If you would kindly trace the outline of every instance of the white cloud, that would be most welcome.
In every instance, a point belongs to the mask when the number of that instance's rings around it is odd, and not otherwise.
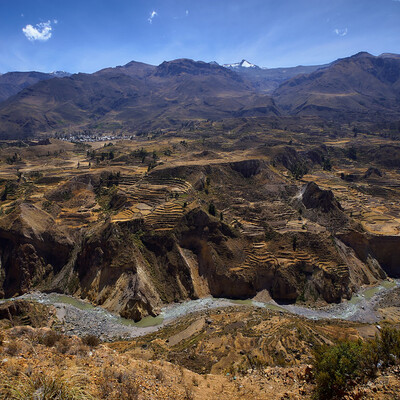
[[[149,16],[148,21],[151,25],[152,23],[153,18],[157,16],[158,15],[156,11],[154,9],[150,14],[150,18]]]
[[[185,13],[187,17],[189,14],[189,10],[186,10]],[[400,1],[400,0],[399,0],[399,1]]]
[[[23,33],[24,33],[28,40],[33,41],[39,40],[40,41],[46,41],[51,38],[52,34],[52,30],[51,21],[47,21],[47,22],[40,23],[35,25],[35,27],[29,24],[22,28]]]
[[[348,31],[348,29],[346,28],[342,29],[336,29],[333,31],[337,34],[336,35],[343,37],[347,35]]]
[[[56,20],[55,18],[53,21],[54,24],[57,24],[58,22],[57,18]]]

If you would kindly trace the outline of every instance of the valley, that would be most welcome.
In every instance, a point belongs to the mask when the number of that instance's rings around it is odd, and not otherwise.
[[[398,99],[398,57],[362,53],[319,67],[287,71],[241,70],[239,65],[225,68],[215,64],[180,59],[155,66],[134,62],[88,74],[44,78],[0,102],[0,376],[14,388],[16,376],[27,382],[33,376],[40,387],[40,372],[52,366],[57,383],[68,388],[71,381],[82,398],[197,399],[211,398],[286,399],[312,398],[315,388],[316,351],[344,343],[369,343],[400,324],[399,282],[400,272],[400,161]],[[353,383],[348,398],[393,399],[400,385],[397,362],[378,369],[374,379]],[[7,384],[0,386],[0,399],[8,396]]]

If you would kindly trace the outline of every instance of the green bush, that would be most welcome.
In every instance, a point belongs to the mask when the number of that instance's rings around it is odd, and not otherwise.
[[[394,365],[399,363],[400,355],[400,331],[391,327],[384,327],[374,339],[363,342],[360,340],[356,342],[349,341],[345,341],[333,346],[322,346],[316,349],[314,353],[314,373],[316,386],[314,395],[315,399],[321,400],[340,399],[352,388],[358,383],[364,382],[375,376],[378,369]]]
[[[216,209],[214,203],[211,202],[209,205],[208,210],[209,214],[213,216],[217,215],[216,214]]]
[[[381,363],[383,367],[385,367],[396,364],[398,359],[400,358],[400,331],[396,329],[389,327],[383,327],[378,338],[375,338],[377,352]]]
[[[302,179],[304,175],[308,173],[308,168],[306,164],[302,162],[296,162],[295,164],[291,165],[289,169],[295,179],[298,180]]]
[[[350,342],[346,341],[332,347],[324,346],[315,352],[315,367],[316,389],[315,393],[317,399],[341,399],[347,391],[361,375],[360,366],[360,362],[362,358],[363,348],[362,342]]]

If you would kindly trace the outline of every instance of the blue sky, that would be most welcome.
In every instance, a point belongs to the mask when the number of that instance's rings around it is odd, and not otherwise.
[[[22,70],[92,72],[108,66],[122,65],[133,60],[157,65],[164,61],[183,57],[206,61],[216,61],[221,64],[239,61],[243,58],[260,66],[269,67],[321,64],[365,50],[376,55],[385,52],[400,53],[400,0],[112,0],[0,0],[0,72]]]

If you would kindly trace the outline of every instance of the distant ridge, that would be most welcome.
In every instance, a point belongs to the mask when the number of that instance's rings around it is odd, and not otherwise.
[[[49,73],[45,73],[33,71],[28,72],[9,72],[4,74],[0,74],[0,102],[5,100],[10,97],[16,94],[22,90],[39,82],[43,80],[51,79],[56,77],[58,78],[72,75],[70,73],[63,71],[56,71]]]
[[[0,138],[19,138],[66,129],[91,129],[98,126],[132,132],[175,129],[197,120],[216,120],[239,117],[292,116],[305,115],[348,120],[360,118],[372,119],[377,117],[392,120],[400,119],[400,55],[386,53],[376,57],[364,51],[325,65],[285,68],[263,69],[245,60],[227,67],[214,62],[210,63],[185,59],[166,61],[157,66],[133,61],[121,66],[103,69],[92,74],[77,74],[56,78],[52,75],[35,72],[19,73],[8,73],[0,76],[0,88],[8,99],[0,103]]]
[[[0,104],[0,137],[5,138],[33,136],[38,133],[50,132],[76,126],[89,128],[96,125],[119,127],[132,131],[155,129],[165,129],[178,126],[193,120],[204,119],[220,119],[238,116],[279,115],[279,111],[270,97],[256,93],[250,83],[243,79],[240,75],[221,66],[187,59],[180,59],[161,63],[158,67],[136,62],[113,68],[107,68],[92,74],[75,74],[64,78],[43,80],[27,88]]]
[[[360,115],[368,115],[372,118],[375,113],[388,118],[398,118],[400,113],[400,56],[387,54],[380,56],[374,56],[366,52],[361,52],[349,57],[340,59],[334,62],[328,67],[315,71],[311,74],[298,76],[283,83],[273,94],[275,101],[285,110],[291,114],[300,115],[313,115],[326,116],[355,114]]]

